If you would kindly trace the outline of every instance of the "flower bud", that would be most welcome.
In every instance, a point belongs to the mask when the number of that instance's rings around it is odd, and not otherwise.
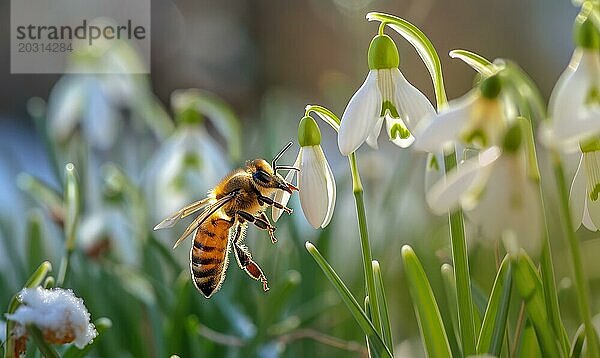
[[[319,145],[321,141],[321,134],[319,128],[317,124],[313,118],[309,116],[305,116],[305,117],[301,119],[298,129],[298,142],[301,147],[312,146]]]
[[[370,44],[368,52],[368,61],[369,69],[384,69],[397,68],[399,65],[399,54],[395,43],[389,36],[382,34],[384,35],[378,35],[373,38]]]
[[[481,82],[480,86],[480,90],[483,97],[490,99],[494,99],[499,95],[502,88],[501,78],[497,75],[493,75],[487,78],[486,78]]]

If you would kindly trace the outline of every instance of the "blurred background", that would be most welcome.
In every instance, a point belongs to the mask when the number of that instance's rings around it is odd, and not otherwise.
[[[330,128],[321,125],[324,150],[332,166],[338,185],[337,207],[330,227],[316,232],[306,223],[296,198],[290,202],[296,213],[278,220],[278,243],[272,246],[266,234],[250,228],[247,243],[268,277],[272,290],[267,294],[232,263],[221,291],[208,301],[199,295],[188,281],[187,248],[169,249],[186,224],[164,232],[150,232],[155,223],[184,204],[201,198],[225,173],[253,157],[271,158],[288,140],[296,140],[296,129],[306,104],[321,104],[339,115],[368,72],[366,52],[378,26],[365,20],[367,11],[387,12],[410,20],[429,36],[441,57],[448,98],[457,98],[472,87],[474,72],[459,61],[448,58],[447,53],[456,47],[471,50],[491,59],[500,57],[514,60],[536,81],[546,99],[572,54],[571,27],[578,10],[568,0],[450,1],[307,0],[297,1],[152,1],[151,24],[152,55],[150,75],[63,76],[59,75],[11,75],[9,59],[9,1],[0,2],[0,48],[0,88],[0,307],[4,307],[42,259],[49,259],[57,270],[63,251],[61,208],[64,164],[74,162],[80,180],[81,208],[72,271],[65,285],[84,298],[93,318],[109,317],[114,325],[101,339],[93,353],[99,356],[140,356],[161,357],[169,355],[254,356],[364,355],[364,339],[352,318],[303,246],[306,239],[314,242],[358,298],[364,296],[361,258],[349,174]],[[397,355],[422,356],[417,326],[400,265],[400,247],[410,243],[423,261],[444,315],[450,315],[439,271],[450,256],[446,218],[430,216],[424,204],[424,156],[397,148],[380,137],[381,151],[362,148],[358,154],[364,182],[374,258],[380,260],[388,293]],[[560,228],[551,228],[561,305],[570,336],[577,328],[575,307],[561,303],[574,301]],[[484,299],[491,287],[495,271],[493,246],[475,240],[470,246],[472,269],[477,291]],[[390,29],[400,51],[402,73],[434,101],[430,76],[413,48]],[[600,253],[600,243],[586,231],[583,251],[589,259]],[[600,268],[589,264],[587,270],[597,293]],[[128,56],[119,48],[110,55],[115,63]],[[296,154],[296,145],[283,159],[292,164]],[[548,207],[553,209],[553,190],[549,189]],[[593,299],[593,310],[598,313],[599,300]],[[198,111],[190,114],[190,100]],[[197,87],[201,92],[178,91]],[[474,229],[469,237],[479,237]]]

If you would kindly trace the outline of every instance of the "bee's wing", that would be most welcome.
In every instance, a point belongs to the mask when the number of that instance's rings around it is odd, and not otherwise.
[[[234,198],[237,193],[237,190],[226,195],[213,203],[207,208],[196,218],[193,221],[186,229],[174,245],[173,248],[174,249],[184,240],[199,226],[209,217],[213,214],[229,201]]]
[[[155,226],[153,230],[157,230],[165,228],[169,228],[175,225],[179,220],[192,214],[204,208],[209,205],[212,198],[208,197],[190,204],[184,207],[175,213],[165,219]]]

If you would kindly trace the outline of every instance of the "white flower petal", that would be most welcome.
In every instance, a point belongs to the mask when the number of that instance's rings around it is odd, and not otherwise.
[[[590,196],[586,194],[586,202],[589,215],[591,221],[596,228],[600,228],[600,199],[595,201],[593,201],[588,197]]]
[[[593,231],[598,231],[598,229],[594,224],[591,219],[588,209],[588,206],[587,201],[588,203],[587,196],[584,201],[584,206],[582,223],[588,230]]]
[[[442,153],[428,153],[426,162],[425,179],[425,192],[430,191],[433,185],[443,178],[444,174],[444,159]]]
[[[392,127],[396,124],[400,125],[403,127],[408,129],[404,122],[399,118],[394,118],[388,115],[386,118],[386,127],[388,135],[393,143],[402,148],[407,148],[415,141],[415,137],[411,134],[406,138],[402,138],[398,135],[395,139],[391,138],[391,133]]]
[[[335,178],[326,157],[321,146],[316,146],[314,147],[317,160],[318,160],[326,179],[327,183],[327,214],[321,225],[322,229],[323,228],[328,225],[333,215],[333,211],[335,207],[336,190],[335,183]]]
[[[284,206],[286,206],[290,198],[291,194],[285,191],[281,190],[276,190],[273,200],[280,203]],[[274,206],[271,207],[272,218],[275,223],[282,214],[283,210],[279,209]],[[296,170],[289,170],[285,177],[285,181],[291,183],[296,173]],[[302,150],[300,150],[296,159],[293,165],[294,167],[299,168],[300,163],[302,159]]]
[[[430,152],[438,152],[447,144],[456,140],[468,121],[471,114],[471,109],[477,97],[468,94],[462,99],[458,100],[453,104],[451,103],[449,109],[436,115],[432,121],[424,120],[417,128],[415,132],[416,139],[414,145],[415,149]]]
[[[598,60],[598,53],[590,53],[586,51],[582,54],[581,59],[578,63],[573,64],[575,67],[567,69],[556,85],[551,97],[553,98],[550,107],[553,118],[551,123],[550,132],[551,141],[568,149],[575,148],[579,141],[599,132],[600,126],[590,121],[583,120],[584,123],[580,123],[585,105],[586,97],[588,92],[591,88],[591,82],[593,75],[592,70]],[[599,118],[593,116],[590,118]]]
[[[478,197],[486,182],[493,163],[500,157],[501,153],[497,147],[493,147],[481,153],[478,157],[476,157],[465,161],[456,168],[447,174],[446,178],[433,185],[426,197],[428,204],[434,213],[440,215],[456,207],[460,202],[467,210],[471,207]]]
[[[109,149],[113,144],[118,134],[120,114],[116,112],[106,93],[104,93],[98,83],[93,82],[88,85],[87,94],[87,105],[85,109],[84,120],[82,124],[82,128],[85,136],[94,147],[103,150]]]
[[[302,208],[306,218],[311,225],[315,228],[319,228],[327,217],[329,204],[327,188],[328,189],[326,173],[320,160],[316,146],[301,147],[302,155],[300,166],[300,171],[298,174],[298,185],[300,190],[299,194]]]
[[[366,139],[366,143],[372,148],[377,150],[378,148],[378,138],[383,124],[384,118],[380,117],[381,118],[377,119],[376,123],[372,128],[367,138]]]
[[[519,187],[512,189],[515,190],[509,211],[509,221],[508,226],[513,229],[522,248],[532,254],[538,253],[541,246],[541,241],[542,214],[537,190],[534,183],[527,178],[524,169],[522,173],[512,173],[513,178],[516,178],[516,183]]]
[[[377,70],[370,70],[364,83],[357,91],[350,100],[343,114],[338,135],[338,144],[340,151],[343,155],[347,155],[359,148],[369,135],[379,116],[382,105],[382,101],[377,82]]]
[[[72,75],[64,77],[58,81],[52,90],[48,103],[48,130],[52,137],[62,141],[66,140],[75,128],[81,118],[83,107],[85,82],[85,77]]]
[[[583,167],[583,156],[581,156],[578,167],[573,180],[570,191],[569,202],[570,209],[573,222],[577,230],[581,226],[583,219],[585,206],[586,196],[586,192],[585,171]]]
[[[408,129],[412,132],[414,132],[421,120],[435,115],[436,111],[427,97],[410,83],[406,79],[398,69],[395,68],[391,70],[392,72],[392,77],[395,87],[395,101],[394,105],[398,111],[401,118]]]

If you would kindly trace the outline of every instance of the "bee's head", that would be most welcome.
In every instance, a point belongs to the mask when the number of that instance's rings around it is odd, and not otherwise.
[[[293,190],[298,190],[295,186],[287,182],[282,176],[275,172],[271,165],[263,159],[256,159],[249,162],[246,167],[248,172],[252,175],[253,182],[260,191],[261,188],[268,189],[276,189],[283,190],[291,194]]]

